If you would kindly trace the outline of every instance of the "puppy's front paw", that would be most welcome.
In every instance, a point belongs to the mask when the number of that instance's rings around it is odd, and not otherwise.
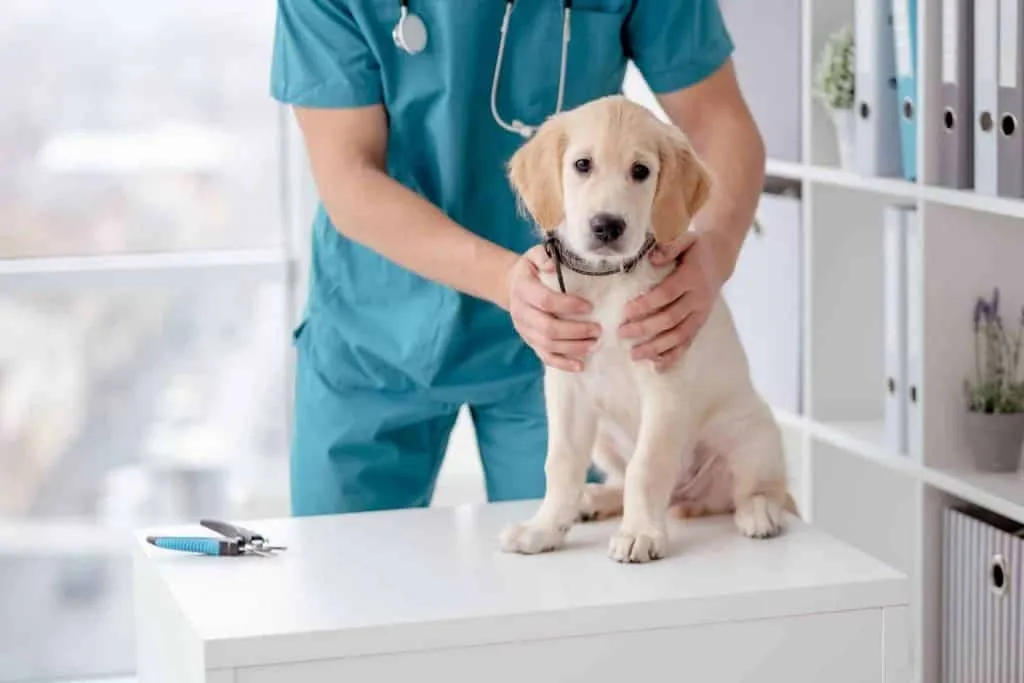
[[[510,526],[503,531],[500,538],[502,548],[506,553],[534,554],[556,550],[563,545],[568,530],[530,522]]]
[[[734,518],[736,525],[742,534],[751,538],[765,539],[776,536],[782,531],[782,508],[778,503],[761,495],[755,495],[737,505]]]
[[[618,562],[643,563],[662,558],[666,554],[667,538],[665,532],[652,528],[635,531],[621,529],[610,539],[609,548],[609,556]]]

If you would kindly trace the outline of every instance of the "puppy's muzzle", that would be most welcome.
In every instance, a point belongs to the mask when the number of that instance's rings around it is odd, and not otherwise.
[[[610,245],[619,239],[625,231],[626,225],[625,221],[622,217],[607,213],[600,213],[593,216],[590,221],[591,231],[594,239],[599,243],[603,245]]]

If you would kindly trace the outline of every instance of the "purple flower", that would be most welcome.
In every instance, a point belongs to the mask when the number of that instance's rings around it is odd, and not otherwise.
[[[984,299],[979,297],[976,302],[973,316],[974,328],[975,332],[979,331],[982,320],[983,317],[987,317],[986,312],[987,305]],[[1024,315],[1024,311],[1022,311],[1022,315]]]
[[[1000,292],[998,287],[993,290],[993,294],[991,306],[991,315],[994,317],[998,316]]]

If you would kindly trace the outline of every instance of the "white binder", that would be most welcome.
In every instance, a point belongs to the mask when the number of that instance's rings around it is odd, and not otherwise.
[[[974,94],[975,98],[974,113],[974,161],[975,191],[993,196],[998,193],[998,109],[999,15],[999,0],[976,0],[974,22],[975,33],[974,40]]]
[[[907,310],[908,306],[907,281],[907,224],[913,207],[893,205],[885,208],[883,225],[884,245],[884,352],[885,374],[885,406],[884,415],[886,448],[892,452],[903,454],[907,452],[907,415],[908,403],[905,399],[909,387],[907,365]]]
[[[923,227],[918,213],[915,209],[907,213],[905,226],[906,232],[905,250],[906,258],[906,352],[907,387],[903,395],[905,404],[907,449],[908,455],[918,462],[923,462],[923,381],[924,373],[923,356],[924,316]]]
[[[723,296],[729,305],[738,334],[747,354],[754,386],[766,401],[774,407],[796,414],[802,411],[802,271],[801,202],[798,197],[775,192],[762,194],[758,209],[758,221],[761,227],[760,234],[751,229],[742,248],[734,273],[723,289]]]
[[[902,173],[896,64],[891,0],[856,0],[855,33],[855,91],[856,95],[855,112],[855,164],[859,173],[870,176],[899,177]]]

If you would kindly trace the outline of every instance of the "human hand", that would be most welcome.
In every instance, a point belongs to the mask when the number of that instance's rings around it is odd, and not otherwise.
[[[569,320],[561,316],[585,315],[592,310],[591,304],[584,299],[552,290],[540,281],[539,272],[554,272],[554,265],[541,244],[521,255],[508,272],[507,279],[510,312],[516,330],[524,340],[540,357],[546,365],[570,372],[580,372],[583,368],[583,360],[595,344],[600,334],[600,326],[595,323]]]
[[[633,347],[632,356],[634,360],[652,359],[659,371],[667,370],[677,363],[707,319],[729,272],[735,263],[738,252],[713,232],[694,232],[690,231],[671,243],[657,246],[652,252],[650,258],[653,265],[662,266],[678,261],[676,269],[650,291],[635,299],[627,305],[619,332],[624,337],[643,341]]]

